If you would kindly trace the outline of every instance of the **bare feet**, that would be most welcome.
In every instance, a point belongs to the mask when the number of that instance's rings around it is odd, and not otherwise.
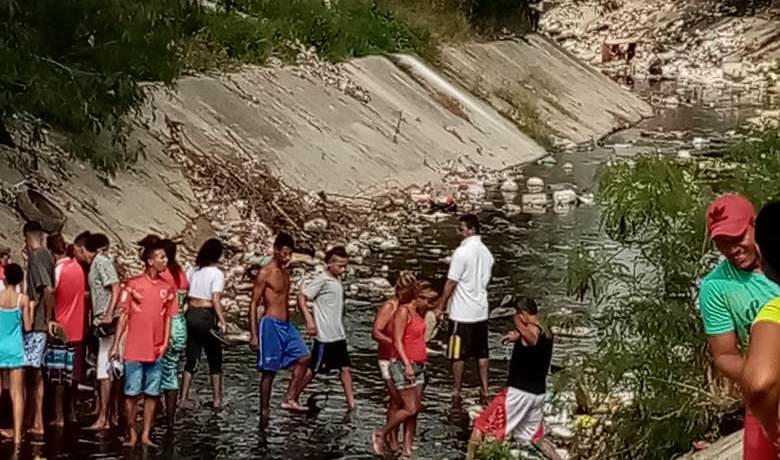
[[[109,429],[109,426],[106,420],[102,420],[98,419],[98,420],[93,423],[93,424],[89,426],[84,428],[85,430],[90,431],[104,431]]]
[[[122,445],[126,447],[134,447],[137,443],[137,435],[135,432],[131,432],[127,440]]]
[[[8,439],[12,439],[14,437],[14,433],[13,429],[0,429],[0,437]]]
[[[183,399],[179,401],[178,406],[178,407],[182,409],[187,410],[193,409],[194,405],[193,401],[189,399]]]
[[[28,434],[32,436],[36,436],[40,437],[44,436],[45,433],[42,427],[33,427],[27,430],[27,434]]]
[[[158,445],[153,442],[152,441],[149,437],[145,436],[143,436],[141,440],[142,445],[146,447],[156,448],[160,447]]]
[[[384,455],[384,438],[381,432],[377,430],[372,433],[372,444],[373,450],[375,455]]]
[[[299,413],[304,413],[308,412],[308,409],[302,406],[296,401],[289,400],[281,404],[281,408],[290,412]]]
[[[49,422],[49,426],[60,428],[64,427],[65,423],[64,419],[56,419]]]

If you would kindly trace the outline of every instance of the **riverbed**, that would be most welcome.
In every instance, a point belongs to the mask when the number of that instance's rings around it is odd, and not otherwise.
[[[490,289],[490,304],[496,308],[507,294],[526,295],[537,298],[548,318],[582,318],[585,325],[592,308],[567,296],[564,281],[567,251],[577,243],[595,249],[610,243],[599,227],[599,210],[596,204],[563,206],[540,213],[518,212],[527,177],[541,177],[547,185],[566,184],[580,195],[596,192],[594,181],[599,166],[616,157],[629,157],[643,151],[657,151],[671,155],[697,155],[718,145],[717,140],[752,117],[767,101],[698,89],[654,88],[645,87],[636,89],[656,101],[656,116],[637,126],[568,152],[555,153],[551,158],[507,173],[521,188],[515,196],[500,192],[498,185],[489,187],[479,214],[484,224],[483,238],[497,260]],[[312,416],[290,415],[277,408],[289,377],[285,372],[278,376],[273,397],[274,410],[267,430],[258,429],[258,380],[254,356],[244,344],[228,348],[225,357],[225,410],[216,414],[204,406],[210,396],[206,375],[199,373],[195,381],[196,409],[181,412],[172,435],[157,427],[155,435],[162,447],[153,451],[124,451],[115,437],[94,437],[75,430],[49,434],[45,446],[27,447],[22,456],[70,459],[98,458],[231,459],[357,459],[370,458],[370,432],[383,422],[385,393],[375,363],[375,345],[371,337],[371,323],[377,304],[350,299],[346,316],[358,409],[348,416],[337,375],[319,377],[304,394],[304,398],[315,393],[322,411]],[[452,407],[450,396],[449,368],[444,356],[444,337],[440,334],[430,345],[430,380],[425,392],[425,408],[419,419],[416,458],[433,459],[461,459],[470,429],[467,411],[476,404],[478,394],[475,369],[468,368],[463,405]],[[411,270],[427,278],[442,279],[447,270],[447,257],[458,244],[455,233],[456,215],[433,221],[420,217],[397,225],[398,248],[372,254],[364,260],[362,272],[369,271],[374,276],[391,276],[399,270]],[[509,328],[508,319],[495,309],[491,326],[491,392],[498,391],[503,385],[508,350],[500,344],[500,335]],[[566,358],[586,352],[592,345],[594,332],[585,327],[562,334],[557,338],[554,361],[565,364]],[[0,446],[0,455],[7,459],[9,445]]]

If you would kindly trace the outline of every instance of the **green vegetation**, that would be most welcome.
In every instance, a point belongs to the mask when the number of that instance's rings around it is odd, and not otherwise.
[[[592,416],[592,422],[577,428],[574,458],[667,459],[690,449],[692,441],[713,438],[725,433],[739,411],[740,402],[714,373],[697,307],[697,281],[713,267],[716,257],[706,237],[704,221],[705,208],[717,194],[734,191],[747,195],[757,206],[780,195],[780,133],[776,127],[751,132],[721,158],[698,161],[684,161],[653,155],[607,165],[600,174],[600,201],[604,209],[603,226],[610,237],[621,244],[621,249],[597,248],[575,250],[569,276],[570,294],[583,295],[596,285],[604,288],[591,292],[598,315],[594,321],[599,334],[596,352],[572,366],[560,382],[561,388],[577,392],[578,411]],[[583,269],[588,265],[597,270]]]
[[[527,89],[519,81],[504,88],[500,88],[494,92],[493,96],[503,101],[508,107],[500,112],[513,122],[525,133],[539,144],[546,149],[552,149],[554,145],[552,138],[552,133],[546,119],[537,105],[538,96]]]
[[[0,0],[0,90],[0,144],[14,145],[7,128],[19,117],[36,120],[35,133],[47,126],[71,135],[73,153],[91,161],[97,167],[112,173],[135,159],[135,153],[128,148],[128,115],[139,109],[146,97],[143,81],[173,84],[183,73],[231,68],[244,63],[262,64],[272,55],[290,63],[303,47],[315,47],[324,58],[334,60],[379,53],[409,51],[428,57],[435,56],[435,40],[455,40],[471,36],[477,25],[523,15],[527,8],[525,1],[508,2],[503,13],[497,9],[508,0],[254,0],[217,0],[215,9],[204,7],[196,0],[38,0],[34,1]],[[96,149],[97,139],[112,138],[112,148]]]

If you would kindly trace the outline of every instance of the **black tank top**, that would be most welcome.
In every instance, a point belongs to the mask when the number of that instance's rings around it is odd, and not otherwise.
[[[530,393],[540,395],[546,393],[546,381],[551,362],[553,347],[553,339],[552,334],[546,334],[542,327],[538,326],[540,333],[536,346],[525,346],[520,339],[514,345],[510,363],[507,385],[514,388]]]

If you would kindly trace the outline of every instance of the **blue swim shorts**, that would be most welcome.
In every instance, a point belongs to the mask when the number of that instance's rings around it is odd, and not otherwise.
[[[257,371],[276,372],[291,366],[300,359],[309,355],[309,351],[295,326],[291,322],[269,317],[262,317],[259,322],[259,346],[257,360]]]

